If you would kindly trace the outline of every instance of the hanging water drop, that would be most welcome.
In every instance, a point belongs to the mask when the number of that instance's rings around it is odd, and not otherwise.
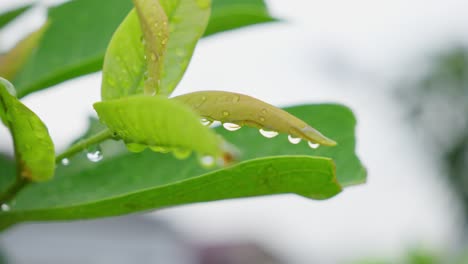
[[[127,143],[126,145],[127,149],[131,152],[138,153],[144,151],[147,147],[147,146],[142,144],[136,143]]]
[[[201,118],[200,121],[202,125],[206,126],[210,126],[213,122],[213,121],[206,118]]]
[[[162,146],[150,146],[149,148],[153,151],[155,152],[166,153],[170,152],[170,149]]]
[[[313,149],[317,149],[320,145],[321,144],[314,143],[310,141],[308,143],[309,147]]]
[[[172,153],[173,153],[174,157],[178,159],[185,159],[189,157],[191,153],[191,150],[187,149],[175,148],[177,149],[174,149]]]
[[[1,205],[1,211],[5,211],[4,212],[10,211],[11,208],[10,207],[8,204],[5,203]]]
[[[300,143],[301,139],[302,138],[295,137],[291,135],[288,135],[288,141],[293,144],[297,144]]]
[[[202,156],[199,160],[202,166],[207,168],[211,167],[215,165],[215,158],[213,156],[205,155],[206,156]]]
[[[70,162],[68,158],[65,158],[61,160],[61,164],[65,166],[67,166],[71,163]]]
[[[241,126],[237,124],[233,123],[223,123],[223,126],[226,130],[231,131],[235,131],[241,128]]]
[[[262,129],[261,129],[258,131],[262,134],[261,135],[267,138],[272,138],[278,135],[278,132],[274,131],[270,131]]]
[[[103,155],[100,146],[98,145],[95,150],[89,151],[88,151],[86,155],[88,159],[89,160],[93,162],[98,162],[102,160],[103,159]]]

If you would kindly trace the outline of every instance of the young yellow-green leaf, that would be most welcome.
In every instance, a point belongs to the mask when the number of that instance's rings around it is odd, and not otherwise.
[[[221,156],[223,140],[208,128],[202,125],[198,116],[188,107],[180,103],[162,96],[148,96],[138,95],[119,99],[95,103],[94,107],[101,121],[112,130],[115,136],[124,140],[129,150],[137,152],[144,150],[145,146],[149,146],[152,150],[163,152],[170,150],[174,151],[178,153],[182,152],[186,153],[193,150],[203,155],[207,155],[215,157]]]
[[[136,1],[136,9],[132,10],[115,32],[109,44],[104,60],[101,93],[103,100],[115,99],[135,94],[141,94],[145,91],[150,94],[158,91],[160,77],[161,65],[164,56],[168,35],[168,27],[167,18],[162,8],[157,0],[146,0],[144,1]]]
[[[299,142],[301,138],[308,141],[312,144],[318,144],[326,146],[335,146],[336,142],[328,138],[312,127],[300,119],[283,110],[255,98],[246,95],[235,93],[220,91],[201,91],[182,95],[172,98],[189,106],[201,116],[211,121],[214,120],[228,123],[228,129],[230,124],[234,124],[238,126],[251,126],[261,129],[264,135],[268,137],[273,137],[280,133],[284,133],[289,134],[292,142]]]
[[[146,78],[144,86],[144,91],[146,95],[159,94],[160,92],[159,86],[160,82],[160,73],[165,54],[169,31],[168,26],[168,20],[166,15],[158,0],[133,0],[136,9],[143,34],[143,41],[147,67],[146,68]]]
[[[35,31],[31,33],[19,42],[10,50],[4,54],[0,54],[0,76],[10,80],[14,78],[18,72],[27,60],[33,51],[37,46],[45,31],[49,23],[45,23],[45,24]]]
[[[162,94],[169,95],[174,90],[181,79],[189,63],[198,40],[203,36],[210,17],[211,9],[211,0],[186,0],[182,1],[164,0],[159,0],[164,8],[166,13],[169,18],[169,26],[170,32],[167,47],[167,51],[162,68],[160,89]]]
[[[103,69],[103,77],[101,91],[102,101],[120,98],[135,94],[152,93],[153,90],[156,94],[169,95],[181,79],[187,67],[196,44],[203,33],[208,22],[210,11],[210,0],[187,0],[183,1],[153,0],[135,1],[138,12],[132,10],[114,34],[106,52]],[[165,15],[159,10],[162,5]]]
[[[29,109],[18,100],[15,96],[11,94],[9,89],[10,83],[4,79],[0,77],[0,111],[3,120],[10,130],[12,135],[14,144],[16,161],[19,175],[22,177],[32,181],[44,181],[53,178],[55,167],[55,155],[54,146],[46,127],[40,119]]]

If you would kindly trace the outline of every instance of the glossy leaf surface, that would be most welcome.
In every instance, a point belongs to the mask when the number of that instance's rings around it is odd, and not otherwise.
[[[103,149],[104,159],[97,163],[90,162],[83,156],[74,157],[68,166],[58,166],[57,175],[52,181],[30,186],[21,192],[11,210],[0,214],[0,221],[4,227],[15,222],[41,220],[77,219],[107,216],[194,202],[287,192],[293,192],[319,199],[329,197],[339,192],[337,184],[330,184],[331,160],[309,156],[322,156],[332,158],[336,166],[336,175],[341,186],[363,183],[366,177],[366,172],[354,152],[355,146],[354,132],[355,124],[354,116],[348,108],[338,105],[308,105],[288,108],[286,110],[307,122],[316,122],[318,129],[341,143],[335,147],[322,147],[316,150],[311,149],[305,144],[294,145],[289,143],[286,137],[279,136],[272,139],[263,138],[255,128],[243,128],[234,132],[227,131],[220,127],[215,130],[241,150],[243,163],[213,172],[204,170],[193,156],[186,160],[178,160],[169,155],[146,151],[136,154],[127,152],[122,144],[121,151],[115,150],[117,143],[109,141],[102,145]],[[261,156],[289,155],[281,157],[256,159]]]
[[[123,139],[129,146],[131,150],[139,145],[149,146],[156,149],[161,148],[170,150],[175,149],[179,149],[185,151],[196,151],[202,155],[208,155],[217,157],[221,155],[222,145],[222,140],[211,130],[200,123],[200,118],[188,107],[180,103],[162,96],[144,96],[140,95],[120,99],[101,102],[94,104],[94,108],[98,114],[100,120],[111,129],[116,136]]]
[[[48,180],[53,177],[55,168],[55,157],[54,146],[46,127],[39,117],[19,101],[15,96],[11,94],[11,90],[6,87],[10,85],[6,80],[0,78],[0,109],[2,120],[8,127],[12,135],[14,144],[16,161],[20,176],[33,181],[43,181]]]

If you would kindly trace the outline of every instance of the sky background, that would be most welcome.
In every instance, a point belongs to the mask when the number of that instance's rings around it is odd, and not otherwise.
[[[451,250],[460,238],[461,213],[455,198],[447,191],[447,183],[440,179],[441,170],[436,161],[437,148],[415,136],[405,108],[395,95],[393,87],[410,72],[419,72],[427,68],[427,55],[450,45],[468,42],[468,0],[317,1],[295,0],[290,1],[270,0],[268,4],[273,15],[280,18],[282,22],[260,25],[209,37],[200,41],[190,65],[174,95],[197,90],[225,90],[247,94],[279,106],[308,103],[337,102],[349,106],[357,116],[357,152],[368,170],[368,183],[349,188],[334,198],[324,201],[313,201],[293,195],[285,195],[198,204],[162,210],[148,214],[149,218],[164,219],[191,240],[205,242],[249,240],[258,242],[294,263],[307,263],[312,259],[330,263],[370,256],[399,256],[411,248],[420,246],[442,251]],[[94,115],[92,103],[100,100],[100,72],[60,84],[51,89],[27,96],[23,101],[45,121],[58,150],[62,150],[86,129],[88,115]],[[0,35],[5,48],[37,25],[43,12],[36,10],[31,18],[16,22]],[[0,1],[0,11],[28,1]],[[11,143],[0,142],[0,148],[11,152]],[[8,133],[2,126],[0,134]],[[47,4],[58,1],[43,1]]]

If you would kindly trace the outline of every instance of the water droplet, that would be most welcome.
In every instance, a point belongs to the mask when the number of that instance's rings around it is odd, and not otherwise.
[[[185,159],[189,157],[191,153],[191,150],[187,149],[185,149],[177,148],[173,150],[173,154],[175,158],[180,159]]]
[[[158,22],[155,22],[154,25],[155,29],[156,28],[159,26]]]
[[[265,108],[261,110],[262,115],[263,114],[267,114],[267,108],[266,110]]]
[[[1,211],[5,211],[4,212],[10,211],[11,208],[10,207],[8,204],[5,203],[1,205]]]
[[[236,95],[233,97],[232,98],[232,102],[235,103],[239,102],[240,98],[240,96]]]
[[[310,140],[308,143],[309,147],[313,149],[317,149],[320,145],[316,143],[311,142]]]
[[[213,122],[213,121],[206,118],[201,118],[200,121],[202,125],[207,126],[211,125]]]
[[[274,131],[270,131],[262,129],[259,130],[259,131],[262,135],[263,136],[267,138],[272,138],[278,135],[278,132]]]
[[[241,126],[237,124],[233,123],[223,123],[223,126],[226,130],[231,131],[235,131],[241,128]]]
[[[61,164],[65,166],[69,165],[70,163],[69,159],[67,158],[65,158],[61,160]]]
[[[159,146],[150,146],[149,148],[153,151],[155,152],[166,153],[170,152],[170,149],[165,147]]]
[[[103,155],[101,150],[99,146],[98,147],[97,145],[96,150],[92,151],[88,151],[86,155],[88,159],[89,160],[93,162],[98,162],[102,160],[103,159]]]
[[[186,54],[185,53],[184,49],[180,48],[177,48],[175,52],[177,56],[182,57]]]
[[[126,145],[127,149],[131,152],[138,153],[144,151],[147,147],[146,145],[137,143],[127,143]]]
[[[297,144],[300,143],[301,139],[302,138],[295,137],[291,135],[288,135],[288,141],[293,144]]]
[[[158,37],[162,37],[163,34],[162,31],[159,31],[157,34]]]
[[[228,111],[224,111],[223,110],[222,115],[226,117],[229,116],[229,112]]]
[[[156,61],[157,57],[155,53],[152,53],[151,55],[151,59],[152,61]]]
[[[210,167],[214,166],[215,164],[215,159],[214,157],[209,155],[205,155],[200,158],[200,162],[202,166],[207,168]]]
[[[259,118],[261,122],[265,122],[265,118],[262,116]]]
[[[161,44],[164,45],[167,43],[167,38],[163,38],[161,41]]]

